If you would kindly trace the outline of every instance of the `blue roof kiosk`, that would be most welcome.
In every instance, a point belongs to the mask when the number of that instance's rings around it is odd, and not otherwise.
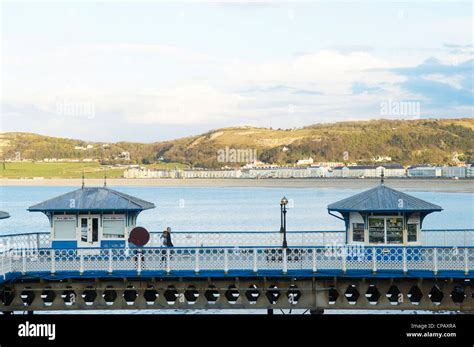
[[[51,230],[51,247],[56,248],[101,247],[125,247],[129,233],[136,225],[137,216],[141,211],[154,208],[155,204],[108,188],[104,187],[84,187],[29,207],[28,211],[45,213],[50,222]]]
[[[384,185],[382,177],[381,185],[342,200],[328,205],[328,213],[345,221],[346,230],[346,243],[364,245],[421,245],[421,229],[424,218],[430,213],[443,210],[440,206],[425,201],[388,187]],[[337,211],[342,217],[332,213]]]

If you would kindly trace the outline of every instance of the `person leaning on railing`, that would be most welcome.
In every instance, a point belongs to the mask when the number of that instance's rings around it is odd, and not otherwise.
[[[173,247],[173,244],[171,238],[171,228],[169,227],[167,227],[160,236],[160,240],[162,247]],[[161,259],[163,263],[167,268],[168,264],[168,258],[166,254],[166,251],[162,251],[162,259]]]
[[[167,227],[163,232],[161,236],[160,235],[160,240],[163,247],[172,247],[174,246],[172,242],[171,235],[171,228],[169,227]]]

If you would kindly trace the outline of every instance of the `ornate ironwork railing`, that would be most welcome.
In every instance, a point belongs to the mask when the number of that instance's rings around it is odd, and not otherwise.
[[[176,231],[172,233],[172,239],[175,246],[182,247],[215,247],[220,246],[224,247],[231,246],[278,246],[282,245],[282,235],[280,232],[264,231]],[[439,230],[423,230],[421,234],[421,244],[425,246],[474,246],[474,229],[441,229]],[[315,246],[338,245],[345,244],[345,239],[346,235],[344,231],[336,230],[325,230],[321,231],[287,231],[288,244],[296,246]],[[26,233],[7,235],[0,235],[0,250],[14,248],[14,249],[31,248],[47,248],[51,246],[50,232],[39,232],[37,233]],[[161,232],[151,232],[151,238],[148,247],[157,247],[161,246],[160,236]]]
[[[90,271],[110,274],[122,271],[134,274],[140,274],[146,271],[168,273],[179,271],[185,271],[198,274],[207,271],[217,271],[223,273],[239,270],[257,273],[270,270],[285,274],[292,270],[306,271],[310,273],[321,271],[339,271],[343,273],[353,270],[364,270],[376,273],[382,271],[401,271],[408,273],[415,271],[427,271],[436,274],[441,271],[457,271],[461,274],[467,275],[474,270],[474,247],[357,247],[343,246],[341,247],[291,247],[286,249],[274,247],[220,247],[126,248],[109,248],[53,249],[49,248],[35,249],[14,249],[0,253],[0,276],[6,277],[8,273],[51,273],[69,272],[84,273]]]

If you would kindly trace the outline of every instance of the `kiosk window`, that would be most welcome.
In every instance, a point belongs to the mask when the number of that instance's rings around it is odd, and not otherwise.
[[[369,242],[372,243],[384,243],[385,235],[385,219],[383,218],[369,218]]]
[[[121,220],[103,220],[103,237],[106,238],[124,238],[125,225],[125,221],[123,219]]]
[[[408,224],[407,229],[407,242],[417,242],[417,233],[418,225],[416,224]]]
[[[353,223],[352,226],[353,241],[356,242],[364,242],[364,224],[362,223]]]
[[[74,220],[55,220],[54,226],[55,236],[56,239],[75,239],[76,237],[76,221]]]

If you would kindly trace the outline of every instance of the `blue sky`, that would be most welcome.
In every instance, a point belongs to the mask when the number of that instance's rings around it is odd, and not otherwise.
[[[401,2],[376,4],[371,1],[298,3],[285,2],[267,3],[122,2],[116,3],[87,1],[81,4],[2,2],[2,131],[28,131],[51,135],[102,141],[156,141],[190,135],[225,126],[244,125],[290,128],[321,122],[382,118],[473,117],[473,23],[471,2]],[[414,102],[419,104],[420,114],[381,114],[381,104]]]

